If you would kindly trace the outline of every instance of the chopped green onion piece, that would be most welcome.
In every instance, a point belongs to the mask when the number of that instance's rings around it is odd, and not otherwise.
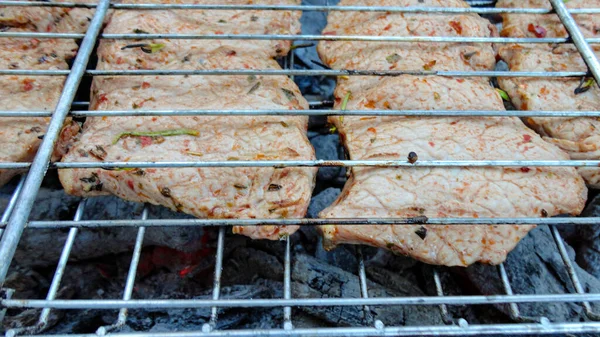
[[[347,92],[342,102],[341,107],[341,111],[347,110],[346,109],[347,105],[349,100],[351,96],[351,91]],[[339,118],[340,122],[343,122],[344,118],[344,116],[340,116]]]
[[[595,84],[595,80],[592,78],[582,78],[582,79],[579,86],[575,89],[574,93],[577,95],[578,94],[584,93],[591,89],[594,84]]]
[[[145,132],[141,131],[135,131],[123,132],[116,137],[113,141],[113,144],[116,144],[121,138],[126,137],[162,137],[184,135],[199,136],[200,132],[196,130],[186,129],[180,129],[176,130],[154,131]]]
[[[141,47],[141,49],[143,52],[151,54],[159,51],[165,47],[165,45],[161,43],[155,43],[157,44],[151,43],[153,44],[148,44]]]
[[[496,90],[499,94],[503,100],[508,101],[510,100],[510,98],[508,94],[504,90],[497,88],[495,88]]]
[[[349,100],[351,96],[351,92],[347,92],[342,102],[341,109],[342,111],[346,110],[347,105]]]

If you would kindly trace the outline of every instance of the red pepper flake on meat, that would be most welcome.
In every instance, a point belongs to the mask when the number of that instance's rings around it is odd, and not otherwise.
[[[31,79],[27,79],[23,80],[23,89],[26,91],[31,91],[33,88],[33,84],[31,84],[35,82],[35,80]]]
[[[139,137],[142,147],[146,147],[147,146],[152,145],[153,141],[152,142],[152,137],[144,136],[140,136],[142,137]]]
[[[431,70],[437,63],[437,61],[435,60],[433,60],[429,62],[428,63],[423,65],[423,69],[427,71]]]
[[[521,172],[526,173],[530,172],[531,170],[530,168],[526,167],[522,167],[520,168]]]
[[[326,31],[328,32],[324,32],[321,34],[326,35],[336,35],[338,34],[334,31]]]
[[[458,34],[462,34],[462,26],[460,22],[455,21],[451,21],[449,24]]]
[[[528,26],[528,31],[532,33],[538,38],[542,38],[546,37],[547,33],[547,31],[544,27],[537,25],[531,24],[531,22]]]
[[[374,109],[375,107],[375,101],[370,100],[366,103],[365,103],[364,107],[370,109]]]
[[[128,187],[132,190],[134,190],[134,185],[132,180],[128,180],[127,183]]]
[[[146,89],[151,87],[150,83],[147,82],[143,82],[141,86],[142,89]]]
[[[530,143],[532,141],[532,137],[529,135],[523,135],[524,142],[526,143]]]
[[[390,24],[389,24],[383,29],[386,31],[390,30],[392,26],[391,22]]]
[[[237,52],[233,50],[229,51],[228,51],[226,55],[229,56],[236,56],[237,54]]]
[[[368,132],[377,133],[376,129],[372,127],[371,127],[367,129]]]
[[[429,144],[432,148],[433,147],[435,146],[435,143],[430,141]]]
[[[101,103],[108,101],[107,95],[106,94],[102,94],[98,96],[98,102]]]

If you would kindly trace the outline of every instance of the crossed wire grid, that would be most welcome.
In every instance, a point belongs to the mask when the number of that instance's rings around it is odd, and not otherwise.
[[[77,107],[85,108],[89,103],[73,101],[82,77],[106,75],[231,75],[238,74],[330,76],[378,75],[383,76],[405,74],[451,76],[566,77],[580,77],[592,74],[599,84],[600,66],[588,44],[600,43],[600,39],[584,39],[570,14],[600,14],[600,8],[568,10],[561,0],[549,0],[555,10],[515,8],[436,8],[301,6],[146,4],[110,4],[108,0],[102,0],[97,4],[90,4],[14,1],[0,1],[0,6],[52,6],[97,8],[87,34],[14,33],[0,32],[0,37],[63,38],[84,38],[71,71],[0,70],[0,75],[27,75],[68,76],[63,92],[54,113],[39,111],[0,111],[0,117],[52,116],[51,124],[33,163],[1,163],[0,168],[30,170],[20,179],[0,220],[0,286],[4,282],[11,260],[24,228],[70,228],[45,300],[11,300],[12,290],[3,288],[0,294],[0,322],[6,308],[42,308],[36,324],[23,328],[8,330],[6,336],[44,333],[51,310],[64,309],[120,309],[113,325],[98,327],[95,334],[84,334],[79,336],[237,336],[363,336],[372,335],[391,336],[436,335],[459,336],[489,334],[569,333],[600,332],[600,314],[593,311],[590,302],[600,301],[600,294],[586,294],[555,224],[589,225],[600,224],[599,218],[543,219],[532,218],[460,219],[428,219],[428,224],[502,224],[548,224],[575,292],[549,295],[514,295],[504,264],[496,266],[505,294],[490,296],[445,296],[438,270],[434,270],[433,277],[437,296],[415,297],[385,297],[369,298],[364,258],[360,246],[356,250],[361,298],[293,299],[291,292],[291,239],[285,238],[283,299],[223,300],[220,295],[226,227],[232,225],[291,224],[309,225],[331,223],[407,224],[413,219],[365,219],[201,220],[148,219],[148,210],[145,206],[139,220],[83,221],[86,200],[81,200],[72,221],[27,221],[47,168],[104,167],[184,167],[289,166],[414,166],[404,161],[378,161],[210,162],[182,163],[173,162],[153,163],[51,163],[49,155],[65,117],[163,115],[373,115],[428,116],[507,116],[600,117],[599,111],[377,111],[336,111],[321,108],[332,102],[310,102],[315,109],[305,111],[249,110],[215,110],[107,111],[71,110]],[[556,12],[570,34],[571,38],[488,38],[396,37],[301,35],[225,35],[213,36],[166,34],[147,34],[142,38],[224,39],[261,39],[317,41],[338,39],[372,41],[425,42],[549,43],[574,43],[588,65],[589,72],[557,72],[553,73],[481,71],[463,72],[388,72],[333,70],[294,70],[294,52],[284,59],[284,69],[276,71],[257,70],[149,71],[108,71],[85,70],[97,38],[114,39],[139,39],[141,35],[125,34],[100,34],[100,26],[109,7],[123,9],[241,9],[325,11],[342,10],[361,10],[399,12],[454,12],[489,14],[509,12],[542,14]],[[219,226],[212,295],[211,300],[131,300],[146,229],[150,226]],[[121,300],[60,300],[56,298],[74,243],[80,228],[130,226],[138,230]],[[200,331],[165,333],[117,333],[126,323],[129,308],[195,308],[210,307],[211,315]],[[292,306],[363,306],[365,326],[360,327],[294,329]],[[226,307],[248,308],[259,307],[282,307],[283,326],[262,330],[217,330],[218,309]],[[394,327],[374,318],[369,308],[375,305],[437,305],[445,325],[440,326]],[[581,304],[589,322],[551,322],[552,317],[529,317],[520,314],[519,303],[550,303],[554,302],[576,302]],[[452,305],[502,304],[508,304],[511,318],[518,323],[472,325],[462,317],[453,317],[447,307]],[[483,166],[597,166],[600,161],[439,161],[419,162],[419,166]],[[493,5],[494,1],[468,1],[473,5]]]

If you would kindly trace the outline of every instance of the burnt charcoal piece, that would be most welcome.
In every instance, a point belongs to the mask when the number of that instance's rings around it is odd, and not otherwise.
[[[512,253],[507,258],[505,265],[514,294],[559,294],[575,292],[568,274],[549,229],[544,226],[536,229],[526,236]],[[569,303],[549,303],[545,304],[533,303],[529,304],[519,304],[520,313],[525,316],[541,317],[542,316],[550,318],[554,321],[578,321],[584,319],[583,307],[579,304]],[[479,290],[483,295],[504,294],[502,285],[496,268],[482,265],[473,265],[465,270],[469,279]],[[600,281],[574,263],[574,267],[579,277],[583,287],[588,293],[600,293]],[[508,305],[497,305],[500,310],[508,314]],[[573,249],[567,245],[569,256],[573,259],[574,255]],[[594,310],[600,309],[596,305]]]
[[[357,298],[361,297],[359,280],[355,274],[349,273],[306,255],[296,255],[292,271],[293,285],[292,283],[293,296],[299,298]],[[382,307],[370,306],[372,318],[383,321],[387,325],[425,325],[442,324],[439,309],[434,306],[394,306]],[[355,326],[364,324],[364,313],[361,307],[306,307],[302,309],[306,312],[316,316],[329,323],[338,326]],[[425,294],[414,286],[408,287],[402,292],[389,290],[377,283],[368,280],[369,297],[398,296],[422,296]]]

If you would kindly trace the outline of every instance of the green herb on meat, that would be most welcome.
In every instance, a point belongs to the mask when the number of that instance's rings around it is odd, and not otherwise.
[[[165,47],[165,44],[159,43],[152,43],[150,44],[135,44],[127,45],[121,48],[121,50],[137,48],[139,48],[145,53],[151,54],[159,51]]]
[[[341,111],[345,111],[349,100],[351,97],[351,93],[350,91],[345,94],[347,95],[345,95],[340,108]],[[340,116],[339,118],[340,122],[343,122],[344,118],[344,116]]]
[[[499,94],[503,100],[508,101],[510,100],[510,98],[507,92],[501,89],[497,88],[494,89],[499,93]]]
[[[393,64],[397,62],[401,59],[400,55],[399,55],[395,53],[386,57],[386,61],[391,64]]]
[[[121,138],[126,137],[165,137],[170,136],[189,135],[197,137],[200,133],[196,130],[186,129],[175,129],[177,130],[154,131],[150,131],[146,132],[142,131],[130,131],[121,133],[113,140],[113,144],[116,144]]]
[[[591,87],[595,84],[595,80],[592,78],[582,78],[579,85],[575,90],[574,92],[576,95],[579,94],[584,93],[591,89]]]
[[[139,29],[138,30],[137,28],[132,31],[136,34],[149,34],[149,32]]]

